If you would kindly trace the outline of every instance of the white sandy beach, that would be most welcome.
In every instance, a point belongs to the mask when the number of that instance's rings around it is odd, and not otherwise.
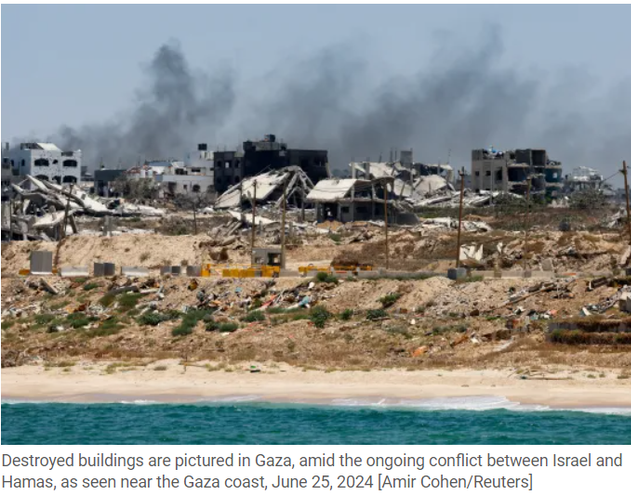
[[[269,401],[304,401],[325,402],[334,399],[422,399],[481,396],[506,397],[510,402],[572,408],[599,407],[631,407],[631,379],[618,379],[616,371],[597,372],[561,370],[544,376],[534,376],[524,379],[509,370],[432,370],[414,371],[396,370],[374,371],[341,371],[337,372],[311,371],[287,367],[261,367],[261,373],[250,373],[246,366],[236,367],[230,372],[222,370],[210,371],[200,364],[184,367],[175,360],[152,363],[147,366],[128,369],[121,367],[112,372],[106,370],[107,363],[79,363],[69,368],[48,368],[36,365],[2,369],[2,400],[16,399],[89,402],[129,400],[153,400],[169,402],[188,402],[210,399],[250,396]]]

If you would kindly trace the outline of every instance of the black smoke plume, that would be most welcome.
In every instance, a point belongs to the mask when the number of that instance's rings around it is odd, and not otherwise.
[[[114,168],[120,164],[127,167],[145,159],[183,158],[184,153],[193,149],[198,138],[208,139],[220,127],[231,110],[235,99],[231,71],[224,71],[211,77],[204,73],[196,74],[191,70],[178,44],[171,42],[160,47],[147,67],[145,75],[148,81],[148,90],[140,91],[132,110],[105,124],[89,125],[76,129],[65,125],[54,139],[65,149],[81,149],[84,154],[84,162],[94,169],[102,161],[107,167]]]

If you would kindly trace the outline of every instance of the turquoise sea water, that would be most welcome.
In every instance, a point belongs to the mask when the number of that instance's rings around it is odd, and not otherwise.
[[[224,401],[189,404],[137,403],[36,403],[3,401],[1,408],[2,444],[330,444],[631,444],[631,412],[620,410],[588,412],[515,407],[483,397],[470,403],[426,401],[421,403],[386,404],[382,402],[340,401],[327,405],[267,403],[252,401],[234,402]]]

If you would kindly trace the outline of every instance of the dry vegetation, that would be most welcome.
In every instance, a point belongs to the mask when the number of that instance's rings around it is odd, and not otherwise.
[[[2,345],[3,367],[36,361],[68,369],[79,359],[112,361],[111,373],[126,367],[145,366],[159,359],[176,358],[187,362],[211,361],[227,371],[236,363],[273,362],[324,370],[367,370],[385,368],[518,368],[525,371],[558,366],[583,366],[612,369],[624,377],[631,373],[631,354],[625,336],[605,340],[594,333],[588,338],[575,333],[547,333],[548,322],[577,317],[583,306],[600,302],[615,293],[618,288],[606,285],[589,292],[585,280],[579,280],[568,293],[543,292],[516,304],[502,305],[509,296],[535,282],[526,280],[482,280],[474,278],[456,284],[443,277],[413,279],[339,280],[325,277],[309,289],[309,280],[300,278],[262,279],[198,279],[193,287],[186,278],[151,279],[130,282],[122,278],[79,280],[50,279],[61,288],[58,295],[47,294],[35,276],[27,279],[16,276],[19,269],[28,267],[28,255],[32,250],[55,249],[53,242],[17,242],[2,246]],[[109,238],[80,236],[68,238],[58,253],[61,265],[87,265],[97,260],[156,268],[167,262],[200,263],[207,255],[209,235],[130,234]],[[616,230],[598,232],[592,226],[581,231],[533,230],[527,247],[529,262],[534,269],[544,260],[551,259],[558,271],[610,271],[627,245]],[[383,264],[384,239],[380,228],[359,223],[337,231],[334,235],[302,236],[287,249],[291,266],[353,258],[362,263]],[[390,238],[391,269],[446,271],[454,262],[455,232],[394,230]],[[522,266],[523,234],[501,229],[508,219],[484,218],[499,229],[486,233],[463,233],[463,243],[482,243],[487,254],[482,268]],[[239,245],[225,254],[230,262],[246,262],[248,250]],[[141,292],[113,294],[111,290],[134,282]],[[350,242],[358,232],[369,232],[368,240]],[[311,308],[292,307],[308,296]],[[613,307],[604,318],[623,316]],[[581,221],[589,221],[588,213],[582,213]],[[265,308],[276,295],[280,300]]]

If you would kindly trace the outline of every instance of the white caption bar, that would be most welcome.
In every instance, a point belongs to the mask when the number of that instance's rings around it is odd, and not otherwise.
[[[458,493],[507,493],[530,492],[538,494],[552,493],[631,495],[631,446],[305,446],[108,446],[104,447],[10,446],[2,445],[2,493],[251,493],[268,492],[297,494],[305,492],[324,493],[328,492],[363,493],[420,491]]]

